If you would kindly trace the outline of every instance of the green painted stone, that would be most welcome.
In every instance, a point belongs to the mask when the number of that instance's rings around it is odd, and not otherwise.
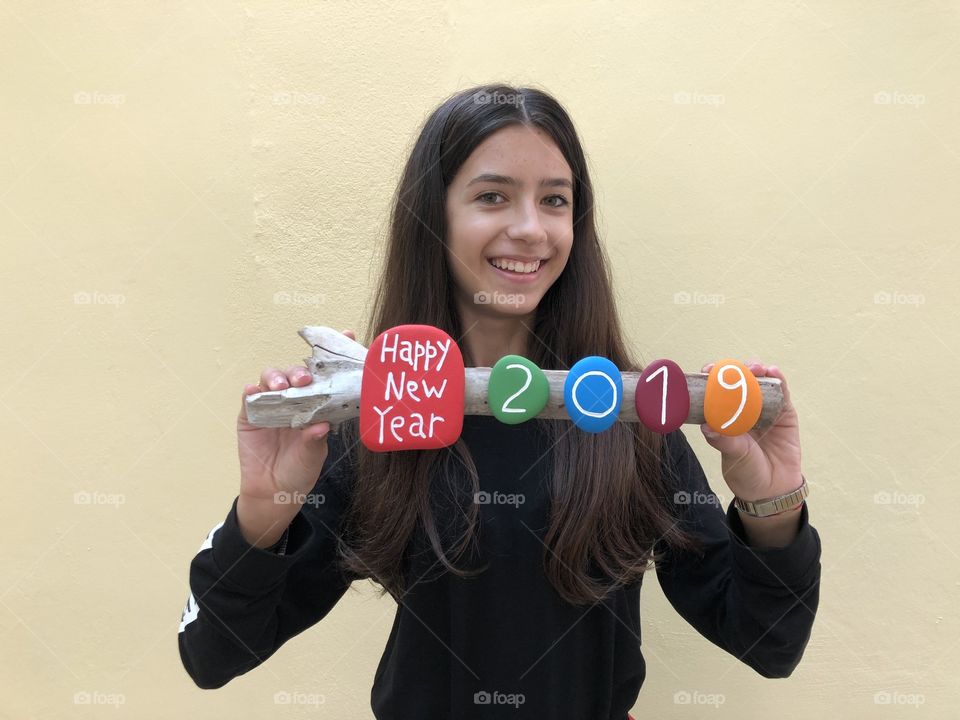
[[[508,355],[501,358],[492,369],[488,386],[488,402],[494,417],[506,424],[519,424],[536,417],[547,404],[549,397],[549,384],[545,375],[539,367],[528,359],[517,355]]]

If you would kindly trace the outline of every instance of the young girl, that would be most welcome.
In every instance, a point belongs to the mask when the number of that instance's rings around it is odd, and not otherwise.
[[[182,662],[193,681],[202,688],[216,688],[262,663],[286,641],[324,618],[355,580],[371,578],[398,602],[394,624],[373,682],[372,707],[377,719],[494,718],[627,719],[646,675],[640,637],[640,590],[644,572],[652,567],[669,602],[701,635],[767,677],[786,678],[801,660],[818,605],[820,542],[803,501],[775,515],[721,507],[682,431],[658,435],[638,423],[618,422],[602,433],[585,433],[569,421],[537,419],[509,426],[490,416],[466,416],[458,443],[442,450],[371,453],[358,441],[356,420],[328,436],[328,422],[294,430],[250,426],[242,406],[237,424],[242,487],[228,514],[209,534],[190,566],[191,591],[178,636]],[[565,110],[543,91],[497,85],[473,88],[450,97],[427,119],[407,163],[394,201],[386,259],[366,342],[398,324],[439,326],[459,343],[467,366],[489,367],[506,354],[524,355],[544,369],[567,369],[588,354],[610,358],[622,371],[643,369],[624,342],[607,263],[596,232],[592,186],[579,139]],[[724,479],[737,499],[754,502],[789,494],[803,485],[797,417],[784,383],[785,406],[772,428],[735,437],[718,436],[701,426],[709,444],[721,452]],[[294,365],[285,371],[269,368],[243,394],[310,384],[308,369]],[[752,373],[785,379],[776,367],[750,363]]]

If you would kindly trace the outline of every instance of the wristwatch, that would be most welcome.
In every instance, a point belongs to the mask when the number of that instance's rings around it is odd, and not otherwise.
[[[283,533],[276,543],[270,546],[263,548],[266,551],[278,555],[285,555],[285,553],[289,535],[289,528],[286,528]]]
[[[809,495],[809,489],[805,477],[801,476],[803,481],[800,487],[796,490],[780,496],[756,501],[746,501],[734,496],[734,505],[740,511],[754,517],[768,517],[796,507]]]

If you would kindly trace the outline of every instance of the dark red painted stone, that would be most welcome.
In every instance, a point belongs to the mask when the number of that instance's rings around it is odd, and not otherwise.
[[[690,406],[689,390],[684,373],[677,363],[668,359],[659,359],[649,364],[642,372],[639,378],[635,395],[635,402],[638,415],[643,425],[656,432],[666,434],[679,428],[686,420],[689,414]],[[664,401],[664,389],[666,389],[666,396]]]

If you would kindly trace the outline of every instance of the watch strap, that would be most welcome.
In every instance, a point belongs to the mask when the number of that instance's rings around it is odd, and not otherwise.
[[[739,511],[754,517],[768,517],[796,507],[803,502],[810,493],[806,479],[802,476],[802,484],[798,489],[786,494],[771,498],[754,501],[749,501],[734,497],[734,505]]]
[[[278,555],[285,555],[287,545],[289,536],[289,528],[286,528],[283,533],[276,543],[263,549],[268,552]]]

